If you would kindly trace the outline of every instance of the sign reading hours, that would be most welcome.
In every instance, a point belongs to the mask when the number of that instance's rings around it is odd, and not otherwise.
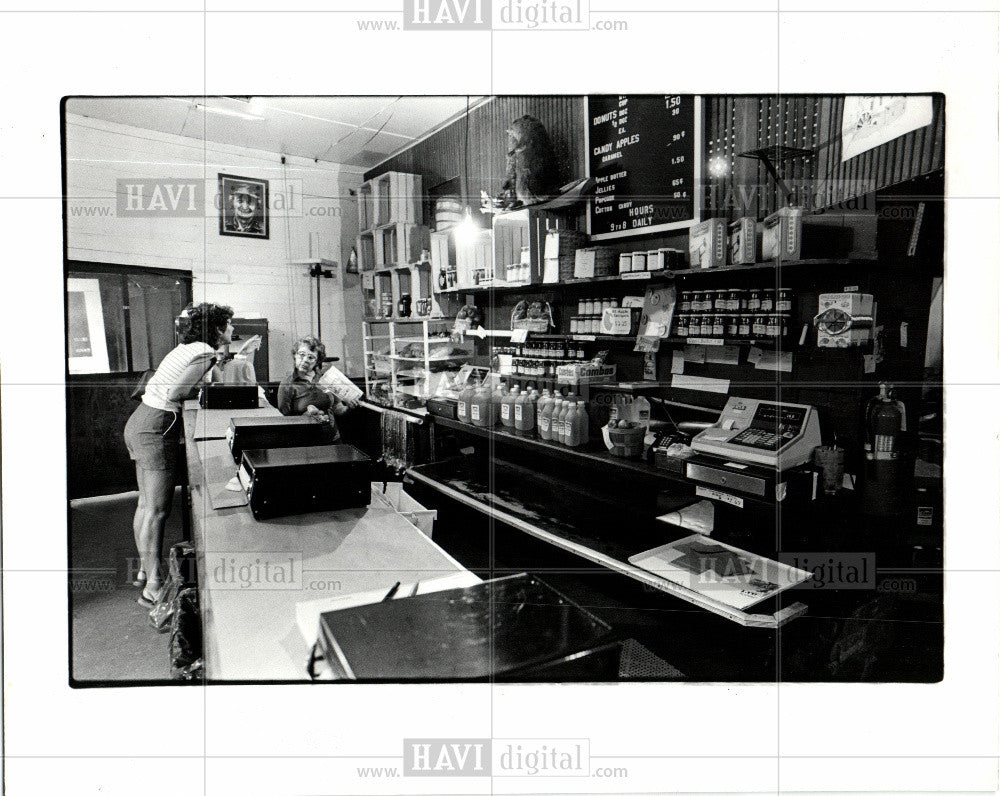
[[[701,105],[699,97],[688,95],[600,95],[588,97],[585,109],[587,131],[588,175],[596,180],[594,197],[588,209],[588,233],[596,240],[660,232],[688,227],[700,220],[701,184]]]

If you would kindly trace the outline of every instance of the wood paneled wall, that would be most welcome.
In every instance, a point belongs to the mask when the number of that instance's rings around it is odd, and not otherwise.
[[[500,192],[506,171],[507,129],[514,120],[526,114],[534,116],[543,122],[552,140],[560,163],[560,185],[583,175],[585,168],[583,102],[579,96],[502,96],[472,109],[466,120],[465,116],[387,161],[365,175],[366,180],[388,171],[422,174],[425,192],[444,181],[457,177],[465,184],[467,154],[468,183],[464,191],[474,206],[478,207],[480,190],[485,190],[492,196]]]
[[[744,207],[730,210],[731,215],[751,214],[762,217],[778,207],[777,189],[760,161],[738,157],[739,153],[775,144],[815,150],[813,155],[790,159],[780,168],[790,188],[802,190],[815,202],[817,193],[827,196],[826,204],[815,204],[816,209],[848,200],[942,169],[944,154],[944,96],[933,97],[934,117],[932,124],[841,163],[840,135],[844,96],[711,96],[705,97],[705,158],[722,157],[730,166],[729,175],[711,180],[709,196],[749,197]],[[459,177],[465,182],[465,153],[468,157],[468,185],[465,192],[477,206],[480,189],[496,195],[505,178],[506,129],[513,120],[527,113],[539,118],[546,127],[559,154],[562,184],[585,175],[583,98],[579,96],[502,96],[473,109],[468,117],[456,121],[368,172],[366,180],[390,170],[423,174],[425,191],[448,179]]]

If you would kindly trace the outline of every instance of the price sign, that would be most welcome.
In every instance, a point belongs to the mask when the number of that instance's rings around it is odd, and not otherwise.
[[[588,208],[588,233],[596,240],[651,233],[687,227],[699,220],[701,197],[701,126],[702,114],[700,98],[689,95],[598,95],[588,97],[586,109],[588,173],[596,182],[594,199]]]

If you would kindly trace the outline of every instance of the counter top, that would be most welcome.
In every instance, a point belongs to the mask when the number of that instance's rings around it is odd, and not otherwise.
[[[295,682],[309,679],[305,670],[309,647],[295,626],[297,604],[328,596],[334,601],[347,595],[388,589],[397,582],[424,581],[464,571],[463,567],[385,501],[376,499],[366,508],[297,515],[258,523],[245,506],[213,510],[211,496],[223,477],[232,475],[217,463],[206,467],[200,459],[207,447],[196,442],[193,436],[207,429],[228,428],[228,418],[262,410],[203,410],[189,402],[184,412],[187,457],[189,469],[193,539],[196,549],[204,636],[206,679],[211,682]]]

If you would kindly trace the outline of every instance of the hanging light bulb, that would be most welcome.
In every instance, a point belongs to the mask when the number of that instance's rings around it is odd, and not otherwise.
[[[454,229],[456,243],[463,245],[470,245],[476,242],[479,236],[481,229],[472,216],[470,209],[466,207],[464,212],[464,216],[462,220]]]

